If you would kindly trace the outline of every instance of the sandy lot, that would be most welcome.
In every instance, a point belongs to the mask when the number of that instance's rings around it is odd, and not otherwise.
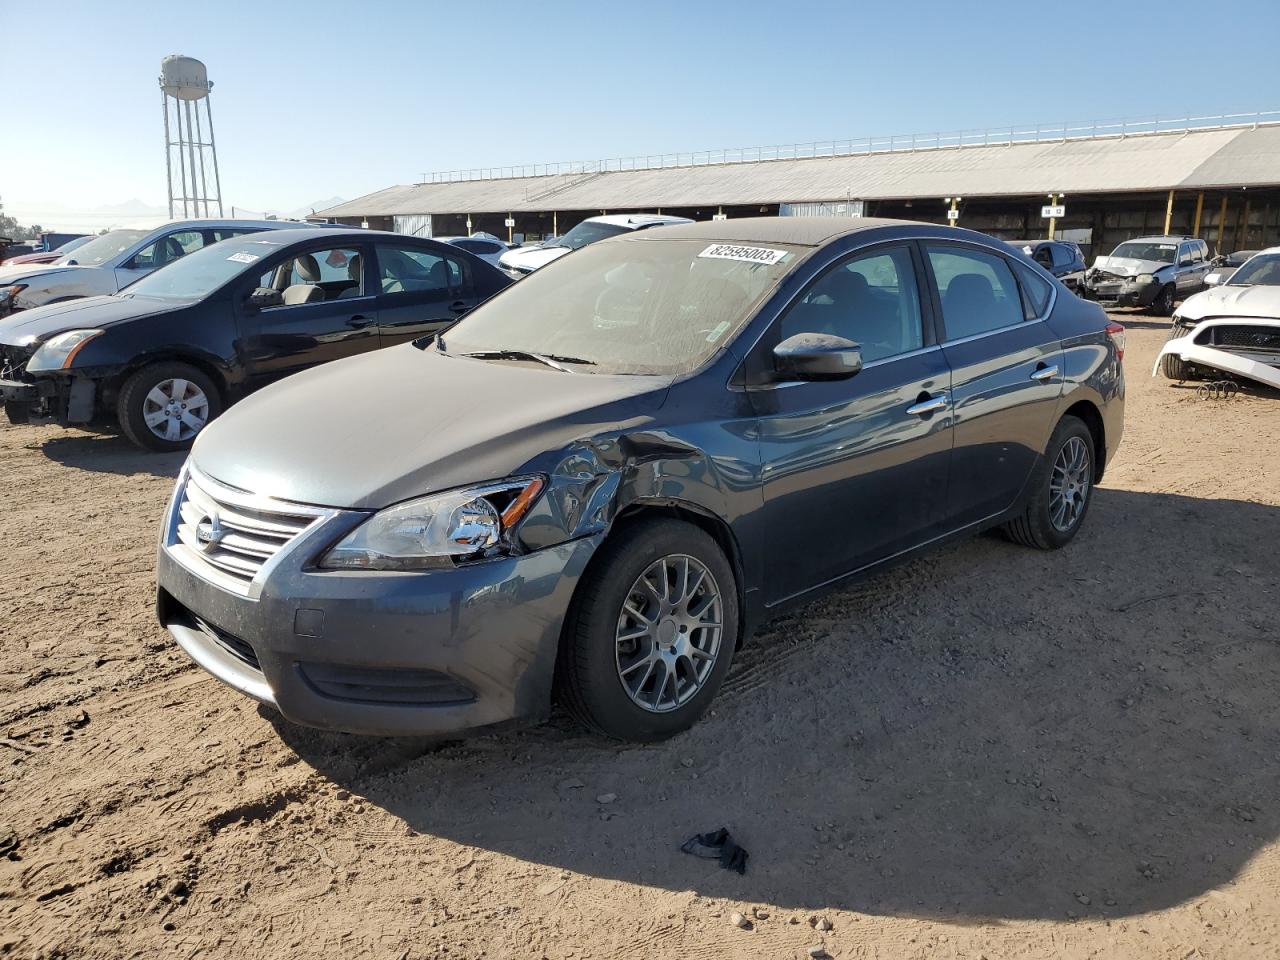
[[[446,746],[321,735],[286,724],[192,667],[153,620],[151,575],[157,522],[180,460],[136,453],[124,440],[49,427],[0,429],[0,955],[18,957],[188,957],[569,958],[802,957],[819,944],[833,957],[1280,957],[1280,396],[1257,393],[1214,403],[1147,375],[1168,324],[1129,314],[1127,433],[1082,534],[1066,551],[1041,555],[988,536],[948,548],[772,623],[742,650],[712,715],[691,732],[659,746],[622,747],[586,736],[562,716],[536,729]],[[745,877],[677,852],[685,836],[726,824],[752,855]],[[730,925],[733,911],[754,917],[748,930]]]

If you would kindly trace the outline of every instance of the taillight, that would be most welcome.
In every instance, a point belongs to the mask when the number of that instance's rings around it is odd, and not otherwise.
[[[1116,322],[1112,321],[1107,324],[1105,330],[1106,334],[1111,338],[1116,348],[1117,358],[1122,361],[1123,360],[1125,344],[1125,330],[1124,326]]]

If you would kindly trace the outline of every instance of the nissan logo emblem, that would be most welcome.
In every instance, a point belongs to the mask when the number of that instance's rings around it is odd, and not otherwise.
[[[195,536],[201,550],[207,553],[215,548],[222,540],[226,532],[220,521],[216,511],[209,511],[197,523],[195,527]]]

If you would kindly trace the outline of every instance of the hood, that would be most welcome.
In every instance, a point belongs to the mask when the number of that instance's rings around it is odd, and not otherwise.
[[[376,509],[423,494],[526,472],[549,470],[559,459],[555,453],[574,440],[644,424],[663,402],[671,378],[563,373],[546,367],[445,356],[407,344],[336,361],[287,378],[236,404],[198,436],[191,462],[203,473],[231,486],[286,500],[346,508]]]
[[[1188,320],[1198,320],[1208,317],[1227,316],[1273,318],[1280,319],[1280,286],[1255,285],[1247,286],[1235,286],[1226,285],[1206,290],[1191,297],[1178,307],[1177,315]]]
[[[41,340],[66,330],[101,328],[125,321],[182,308],[188,304],[139,297],[117,296],[100,296],[66,301],[20,311],[0,319],[0,343],[15,344],[28,337]]]
[[[500,265],[525,272],[535,270],[572,251],[566,247],[534,247],[508,251],[501,256],[499,261]]]
[[[1120,276],[1134,276],[1145,273],[1154,273],[1161,269],[1172,267],[1172,264],[1159,261],[1109,256],[1101,256],[1095,259],[1095,268],[1103,269]]]
[[[73,265],[59,265],[5,264],[0,266],[0,286],[6,286],[11,284],[49,276],[66,271],[86,268]]]

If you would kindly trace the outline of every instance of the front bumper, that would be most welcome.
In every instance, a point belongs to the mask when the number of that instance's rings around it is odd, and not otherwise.
[[[177,539],[172,505],[159,551],[157,612],[161,622],[192,659],[220,680],[302,724],[343,732],[390,735],[455,734],[516,720],[539,719],[547,715],[561,629],[574,589],[603,535],[576,540],[516,557],[503,557],[448,569],[410,573],[316,570],[313,558],[364,516],[335,511],[292,540],[255,578],[251,597],[227,589],[200,573],[199,555]]]
[[[1155,281],[1142,285],[1127,281],[1096,281],[1086,280],[1085,286],[1089,299],[1094,300],[1104,305],[1111,305],[1121,307],[1150,306],[1155,300],[1162,286],[1161,282]]]

